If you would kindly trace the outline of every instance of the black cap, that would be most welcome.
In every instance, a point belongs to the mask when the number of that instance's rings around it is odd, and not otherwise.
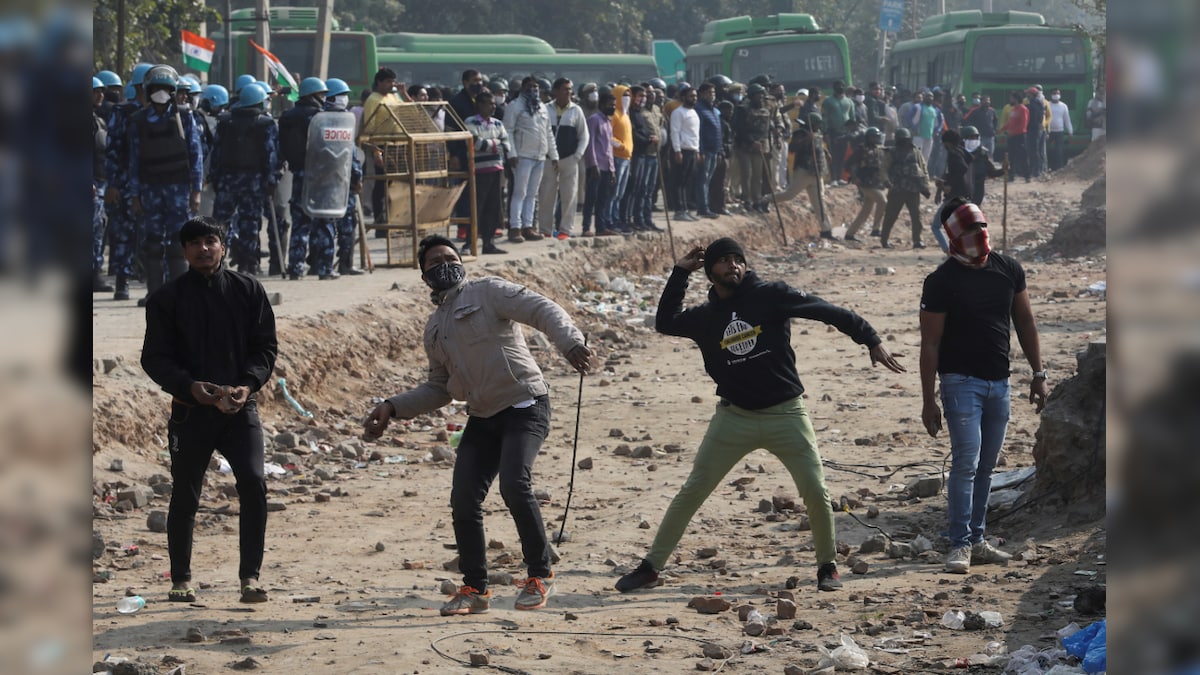
[[[712,242],[706,249],[704,255],[704,267],[706,275],[710,274],[713,266],[718,259],[727,255],[736,254],[745,260],[745,254],[743,249],[737,241],[728,237],[722,237]]]
[[[417,256],[420,270],[424,273],[424,264],[426,255],[429,249],[434,247],[443,245],[448,247],[462,258],[457,248],[452,240],[440,235],[429,235],[419,242]]]

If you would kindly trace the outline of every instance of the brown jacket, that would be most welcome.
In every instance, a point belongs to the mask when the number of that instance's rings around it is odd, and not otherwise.
[[[488,418],[513,405],[549,393],[549,388],[525,341],[520,324],[527,324],[546,334],[561,354],[565,355],[575,347],[584,344],[584,338],[567,313],[553,301],[524,287],[496,277],[485,277],[467,281],[434,297],[438,307],[428,320],[424,334],[424,345],[429,361],[429,370],[425,383],[390,398],[397,418],[409,418],[438,409],[456,399],[467,401],[470,415]]]

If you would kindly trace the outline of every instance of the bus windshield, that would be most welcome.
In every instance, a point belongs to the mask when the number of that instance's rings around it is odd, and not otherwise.
[[[1080,37],[1065,35],[989,35],[976,38],[973,59],[973,78],[986,81],[1018,81],[1022,82],[1068,80],[1076,79],[1086,73],[1088,55]]]
[[[844,78],[845,68],[838,45],[834,40],[807,40],[735,47],[732,56],[730,77],[737,82],[746,82],[758,75],[766,74],[771,76],[773,81],[781,82],[789,89],[794,87],[825,84]]]
[[[366,73],[364,38],[360,35],[331,35],[328,75],[350,82],[369,82],[375,73]],[[314,49],[313,34],[287,34],[275,33],[271,35],[270,51],[277,56],[288,69],[303,76],[311,74]]]

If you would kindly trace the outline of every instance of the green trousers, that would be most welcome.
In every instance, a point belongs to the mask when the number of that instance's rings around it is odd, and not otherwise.
[[[658,570],[663,569],[694,514],[731,469],[749,453],[761,448],[778,457],[792,476],[797,490],[807,509],[818,564],[835,561],[836,554],[833,516],[813,427],[800,397],[764,409],[747,410],[722,401],[718,405],[699,448],[690,475],[667,509],[646,559]]]

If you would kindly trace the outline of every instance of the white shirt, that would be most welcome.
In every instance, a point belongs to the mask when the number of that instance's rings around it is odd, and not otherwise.
[[[1073,134],[1072,124],[1070,119],[1068,106],[1063,101],[1049,101],[1049,109],[1051,113],[1051,119],[1049,129],[1050,132],[1062,132],[1064,131],[1068,134]]]
[[[700,119],[694,108],[690,108],[681,105],[672,112],[670,123],[670,137],[673,149],[676,153],[684,150],[699,151],[699,141]]]

